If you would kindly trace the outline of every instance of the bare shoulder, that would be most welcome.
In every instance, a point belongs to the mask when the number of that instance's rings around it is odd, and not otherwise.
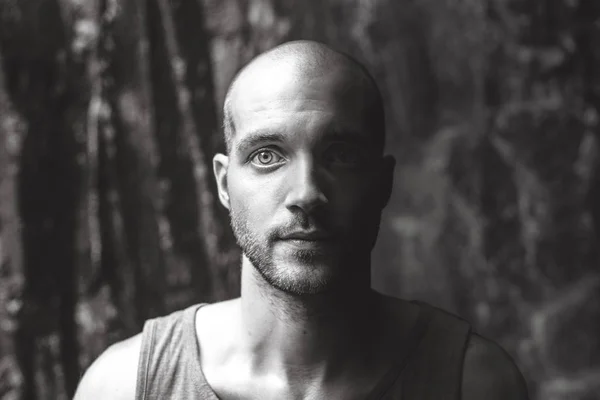
[[[511,356],[498,344],[477,334],[471,334],[464,360],[462,387],[462,400],[488,399],[493,400],[509,399],[518,400],[529,400],[526,382]]]
[[[239,327],[234,325],[241,317],[241,303],[239,298],[208,304],[198,309],[196,316],[196,329],[201,346],[205,342],[211,342],[214,338],[218,344],[226,339],[230,338],[231,334],[239,332]]]
[[[226,353],[229,346],[239,342],[239,336],[240,328],[234,324],[240,319],[241,310],[239,299],[234,299],[221,302],[209,304],[200,308],[196,315],[196,332],[202,356],[203,367],[208,369],[213,360],[216,364],[220,364],[221,360],[216,355]]]
[[[75,395],[74,400],[92,399],[102,400],[106,399],[117,400],[135,400],[137,374],[138,362],[142,339],[141,334],[139,334],[130,338],[112,345],[97,358],[88,369],[82,378]]]

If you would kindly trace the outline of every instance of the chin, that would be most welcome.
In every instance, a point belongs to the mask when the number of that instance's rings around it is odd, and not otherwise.
[[[286,293],[294,295],[313,295],[327,293],[334,289],[341,281],[342,276],[339,266],[339,262],[333,262],[314,254],[302,254],[302,257],[296,257],[292,260],[287,260],[273,264],[268,270],[260,271],[268,284]],[[311,262],[307,262],[309,258]]]
[[[334,285],[330,282],[312,279],[287,279],[276,279],[270,282],[271,286],[290,295],[297,296],[307,296],[323,294],[332,291]]]

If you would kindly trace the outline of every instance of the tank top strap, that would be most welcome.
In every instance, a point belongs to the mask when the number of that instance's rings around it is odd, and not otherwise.
[[[146,400],[147,387],[148,383],[149,365],[153,347],[155,342],[154,338],[156,325],[154,320],[147,320],[144,324],[142,332],[142,341],[139,358],[137,373],[136,393],[135,400]]]
[[[196,311],[205,304],[197,304],[171,314],[146,321],[143,328],[136,387],[136,400],[155,400],[171,398],[191,398],[201,400],[217,400],[216,396],[206,381],[201,370],[199,348],[195,331],[195,319]]]
[[[410,330],[404,345],[400,353],[396,355],[394,364],[382,378],[375,387],[366,400],[372,400],[381,399],[390,389],[398,379],[404,369],[411,359],[413,354],[416,350],[426,331],[432,315],[432,309],[425,307],[419,307],[418,315],[416,321]]]
[[[390,397],[406,400],[459,400],[461,396],[461,388],[464,358],[471,333],[471,325],[463,319],[446,311],[422,302],[415,302],[425,309],[430,309],[432,317],[427,330],[412,358],[410,363],[403,372],[399,384],[399,388],[392,391],[397,394],[401,393],[401,397]]]

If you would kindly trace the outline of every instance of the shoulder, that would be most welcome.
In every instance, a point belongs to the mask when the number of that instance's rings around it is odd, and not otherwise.
[[[462,400],[486,399],[493,400],[509,399],[520,400],[525,400],[529,399],[526,383],[521,373],[510,355],[498,344],[473,332],[470,337],[464,359],[462,385]]]
[[[195,323],[196,334],[198,339],[203,366],[212,365],[212,364],[219,365],[223,362],[221,356],[228,353],[239,343],[241,339],[239,335],[242,330],[238,323],[241,319],[241,305],[239,299],[235,299],[227,301],[209,304],[200,308],[196,314]]]
[[[115,400],[134,400],[136,388],[138,361],[141,347],[142,335],[139,334],[126,340],[117,343],[111,346],[106,350],[93,362],[84,375],[81,380],[74,398],[74,400],[80,400],[93,398],[100,400],[108,399]]]

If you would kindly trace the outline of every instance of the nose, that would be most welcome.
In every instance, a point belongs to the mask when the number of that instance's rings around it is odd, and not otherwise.
[[[311,211],[319,206],[326,204],[328,200],[325,194],[321,189],[321,185],[319,181],[318,172],[311,160],[302,160],[297,163],[289,182],[289,189],[285,201],[285,206],[292,211],[295,209],[300,209],[306,213],[310,213]]]

